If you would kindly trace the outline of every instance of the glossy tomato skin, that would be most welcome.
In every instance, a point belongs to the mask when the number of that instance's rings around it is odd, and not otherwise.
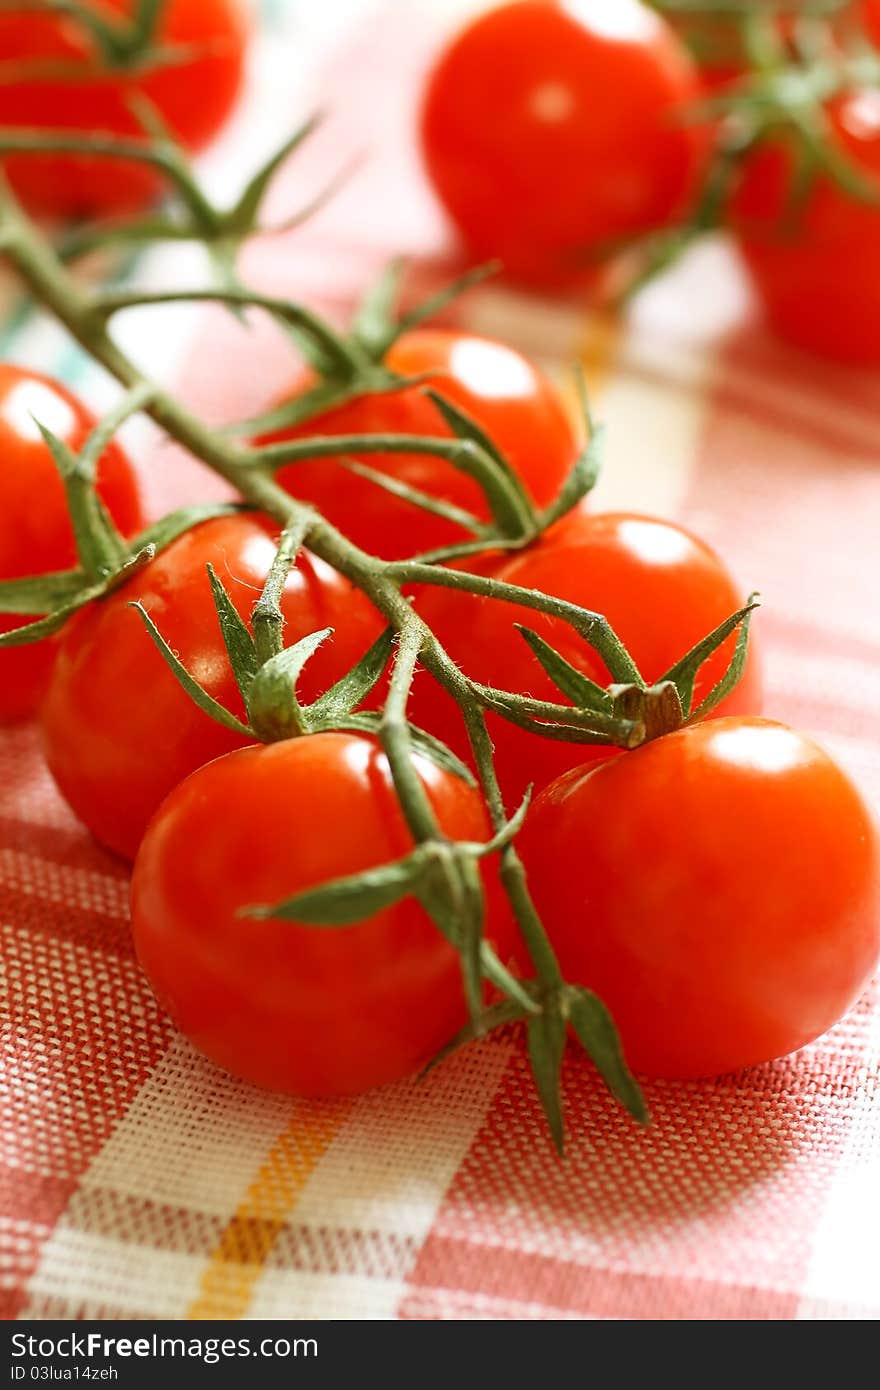
[[[590,263],[590,255],[618,239],[660,227],[681,212],[694,188],[703,157],[703,133],[678,119],[683,108],[701,92],[698,71],[680,41],[660,17],[635,0],[572,0],[568,3],[522,0],[480,14],[442,53],[428,82],[422,112],[421,138],[426,167],[435,188],[472,254],[478,258],[498,256],[512,277],[554,285],[578,277]]]
[[[399,808],[386,759],[373,740],[345,733],[327,733],[232,753],[197,771],[173,792],[150,825],[137,858],[132,886],[132,921],[137,954],[159,1000],[189,1039],[218,1065],[261,1086],[302,1095],[354,1094],[411,1075],[467,1022],[458,957],[416,900],[406,899],[353,925],[327,928],[282,921],[258,921],[236,915],[241,907],[277,902],[319,884],[392,861],[408,853],[413,843]],[[480,796],[458,778],[417,757],[417,770],[442,827],[454,839],[486,840],[490,833]],[[487,879],[490,913],[487,934],[496,939],[496,879]]]
[[[674,733],[596,769],[575,769],[551,785],[534,804],[521,844],[531,889],[568,981],[597,991],[614,1014],[630,1066],[648,1075],[675,1078],[707,1077],[753,1065],[791,1053],[826,1031],[851,1007],[869,982],[880,952],[880,854],[871,814],[842,770],[810,739],[782,725],[758,719],[715,720]]]
[[[193,54],[178,62],[159,64],[141,72],[108,72],[80,27],[70,19],[32,14],[0,15],[0,51],[7,66],[17,65],[17,79],[0,83],[0,125],[13,128],[48,129],[130,136],[140,135],[140,128],[128,102],[134,94],[147,98],[185,147],[196,152],[214,136],[231,110],[242,84],[249,27],[248,10],[242,0],[169,0],[157,34],[161,45],[193,48]],[[146,166],[89,156],[60,154],[51,156],[14,156],[3,162],[11,184],[31,212],[48,217],[91,217],[132,212],[150,203],[164,190],[162,180]],[[134,0],[90,0],[93,10],[131,15]],[[38,74],[50,64],[67,64],[72,74],[62,79]]]
[[[818,176],[799,214],[793,220],[786,215],[794,185],[794,154],[784,144],[775,141],[759,148],[746,164],[730,210],[730,220],[740,250],[770,322],[783,338],[806,350],[839,361],[868,366],[880,364],[880,208],[855,197],[824,176]],[[880,193],[880,93],[865,91],[836,100],[828,110],[833,135],[845,156]]]
[[[42,711],[42,729],[48,765],[71,807],[101,842],[124,857],[133,858],[149,818],[174,786],[200,765],[248,741],[203,714],[184,692],[153,645],[132,602],[139,599],[183,664],[213,697],[242,719],[245,713],[220,634],[206,568],[211,562],[240,615],[248,622],[274,556],[277,530],[269,520],[243,514],[209,520],[174,542],[150,566],[106,598],[75,615],[63,631],[57,662]],[[378,613],[360,593],[317,558],[302,552],[288,579],[282,599],[287,644],[328,626],[335,632],[304,669],[298,689],[308,702],[348,671],[384,627]]]
[[[0,374],[0,581],[72,568],[76,563],[76,549],[63,486],[57,468],[34,420],[38,420],[75,451],[81,448],[96,420],[64,386],[29,369],[2,362]],[[48,641],[0,651],[0,723],[32,715],[44,690],[55,655],[55,642]],[[105,450],[98,467],[98,491],[122,534],[132,536],[143,524],[136,474],[121,447],[113,441]],[[0,616],[0,631],[8,631],[31,620],[25,617]]]
[[[657,680],[697,642],[743,605],[743,595],[716,554],[698,538],[673,523],[626,513],[591,514],[581,511],[536,545],[494,570],[497,580],[540,591],[605,615],[649,681]],[[546,675],[513,624],[519,623],[539,633],[581,671],[604,686],[612,679],[597,654],[562,621],[519,606],[445,590],[424,588],[416,605],[457,663],[475,680],[540,700],[568,703]],[[540,790],[562,772],[592,758],[608,758],[608,748],[547,740],[488,714],[501,785],[510,798],[520,797],[530,783]],[[457,707],[430,676],[421,672],[414,685],[411,717],[466,757],[467,742]],[[721,714],[761,711],[761,683],[758,654],[753,643],[742,681],[718,709]],[[704,666],[695,689],[697,703],[718,682],[728,664],[733,648],[729,640]]]
[[[580,443],[556,388],[528,359],[505,345],[472,334],[423,328],[403,336],[385,359],[389,368],[405,376],[425,376],[424,384],[395,392],[366,396],[309,421],[299,428],[266,437],[271,440],[342,434],[404,433],[448,437],[452,434],[423,390],[431,385],[483,426],[505,454],[537,506],[547,506],[556,497],[574,463]],[[469,538],[463,529],[386,493],[382,488],[351,473],[333,458],[303,462],[280,470],[278,480],[294,495],[317,506],[323,515],[360,546],[387,559],[402,558]],[[447,461],[423,455],[363,455],[364,464],[488,520],[485,498],[478,485]],[[307,383],[299,383],[287,396],[295,396]]]

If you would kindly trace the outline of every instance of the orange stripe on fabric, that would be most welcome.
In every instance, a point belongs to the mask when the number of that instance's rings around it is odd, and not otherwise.
[[[583,368],[591,398],[596,399],[602,394],[612,374],[624,335],[624,321],[621,314],[610,311],[593,311],[585,325],[582,339],[576,346],[577,356]]]
[[[274,1244],[296,1206],[308,1180],[351,1112],[353,1101],[301,1103],[283,1133],[275,1140],[213,1251],[200,1281],[199,1292],[186,1313],[188,1319],[216,1320],[241,1318],[247,1311],[255,1287]]]

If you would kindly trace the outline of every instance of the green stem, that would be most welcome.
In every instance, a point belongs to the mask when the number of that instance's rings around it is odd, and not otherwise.
[[[350,454],[417,454],[441,458],[477,481],[488,501],[497,526],[505,536],[534,536],[534,522],[504,472],[486,450],[472,440],[392,433],[388,434],[346,435],[280,441],[253,449],[250,466],[274,469],[306,460]]]
[[[171,181],[190,210],[197,226],[205,230],[218,228],[219,214],[198,187],[186,162],[176,146],[169,141],[152,141],[96,134],[80,135],[63,131],[4,131],[0,132],[0,156],[17,154],[48,155],[55,153],[83,154],[90,157],[116,159],[148,165],[158,170]]]
[[[406,710],[416,664],[424,641],[424,626],[419,622],[411,621],[402,628],[380,731],[380,739],[390,767],[396,791],[409,827],[417,843],[432,839],[445,840],[424,786],[415,766]]]
[[[291,566],[294,562],[310,523],[309,517],[299,516],[284,529],[260,597],[253,610],[252,623],[257,659],[261,666],[283,651],[283,637],[284,619],[281,609],[281,598]]]
[[[604,615],[587,611],[570,602],[530,589],[459,570],[448,570],[418,561],[401,561],[389,564],[388,573],[401,584],[416,583],[454,589],[493,599],[510,602],[559,619],[573,627],[601,657],[615,683],[645,686],[644,679],[618,636]]]
[[[501,853],[501,878],[538,978],[546,992],[554,992],[562,987],[564,980],[557,958],[529,893],[523,863],[511,843]],[[492,746],[483,711],[469,703],[462,703],[464,717],[494,831],[502,831],[507,821],[506,810],[495,770]]]
[[[368,363],[341,334],[337,333],[324,320],[301,305],[243,289],[229,287],[160,292],[112,291],[95,294],[92,301],[95,314],[105,319],[116,313],[132,307],[146,307],[181,302],[221,302],[232,306],[261,308],[292,327],[304,331],[334,363],[341,374],[348,378],[360,372]],[[270,450],[253,451],[250,461],[253,466],[266,466],[269,461],[261,456]]]

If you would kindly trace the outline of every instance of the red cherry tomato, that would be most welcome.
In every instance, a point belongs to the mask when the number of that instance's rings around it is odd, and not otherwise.
[[[550,786],[534,804],[521,843],[530,886],[568,982],[594,989],[616,1019],[628,1061],[636,1071],[663,1077],[702,1077],[736,1070],[792,1053],[831,1027],[856,1001],[875,969],[880,948],[880,852],[870,814],[847,776],[808,737],[763,719],[717,719],[667,736],[595,769],[575,769]]]
[[[76,563],[76,551],[62,480],[37,426],[38,420],[75,451],[81,448],[96,420],[65,387],[35,372],[9,364],[0,364],[0,581],[72,568]],[[46,683],[55,654],[55,643],[47,642],[0,651],[0,722],[24,717],[34,712]],[[119,444],[110,443],[98,464],[98,490],[119,529],[128,537],[143,525],[136,475]],[[0,631],[8,631],[33,619],[0,615]]]
[[[880,47],[880,0],[862,0],[859,9],[860,15],[863,24],[874,44]]]
[[[551,536],[494,572],[496,579],[558,597],[606,615],[648,681],[657,680],[694,645],[740,607],[744,599],[717,555],[701,541],[673,523],[629,514],[577,515],[556,535]],[[426,588],[417,599],[419,610],[455,660],[470,677],[497,688],[556,703],[568,703],[543,670],[513,624],[520,623],[539,633],[576,667],[604,687],[612,679],[597,654],[562,621],[519,606],[447,590]],[[490,714],[488,718],[502,787],[511,798],[521,795],[530,782],[539,790],[565,770],[593,757],[608,758],[608,748],[547,740]],[[457,706],[429,675],[421,673],[414,684],[411,717],[466,757],[467,743]],[[757,712],[760,708],[760,679],[756,655],[752,650],[741,682],[719,708],[721,713]],[[712,689],[726,669],[735,639],[729,639],[703,667],[696,686],[696,703]]]
[[[259,1085],[303,1095],[353,1094],[413,1074],[467,1022],[458,956],[416,900],[409,897],[352,925],[332,928],[238,916],[244,906],[273,904],[319,884],[373,868],[406,855],[412,847],[384,755],[370,739],[343,733],[327,733],[231,753],[194,773],[167,798],[146,834],[136,861],[132,886],[132,922],[138,956],[160,1001],[193,1044],[224,1068]],[[480,795],[455,776],[418,757],[417,770],[444,832],[452,839],[476,841],[490,838]],[[498,886],[486,869],[490,906]],[[497,938],[495,913],[490,913],[487,935]]]
[[[267,440],[343,434],[402,433],[449,437],[451,432],[423,390],[429,385],[463,409],[490,433],[538,506],[548,505],[557,495],[577,456],[578,442],[557,390],[529,360],[505,345],[466,333],[423,329],[405,335],[387,354],[387,366],[404,376],[426,376],[422,386],[363,397],[308,421],[302,427],[268,436]],[[462,528],[392,496],[373,483],[356,476],[332,458],[299,463],[279,470],[279,481],[294,495],[317,506],[323,515],[360,546],[384,558],[401,558],[469,538]],[[424,455],[364,455],[360,461],[421,491],[462,507],[484,520],[490,517],[479,485],[446,461]]]
[[[700,94],[699,73],[682,44],[661,18],[636,0],[570,0],[566,3],[524,0],[495,8],[473,21],[442,54],[428,83],[422,117],[422,144],[427,170],[440,197],[472,253],[478,257],[500,257],[510,274],[530,281],[564,281],[588,268],[590,254],[619,239],[659,228],[683,211],[702,163],[703,135],[680,118],[684,107]]]
[[[47,763],[69,804],[100,841],[123,856],[133,858],[149,818],[173,787],[201,764],[247,742],[200,711],[181,688],[154,647],[132,602],[139,599],[183,664],[215,699],[243,719],[243,706],[223,644],[205,566],[211,562],[243,619],[249,620],[275,554],[276,529],[270,521],[246,514],[209,520],[172,543],[150,566],[103,600],[76,614],[63,631],[58,659],[41,713]],[[355,664],[384,626],[373,606],[325,563],[303,551],[291,571],[281,600],[288,644],[316,630],[333,626],[334,633],[306,666],[299,687],[305,702],[314,698]]]
[[[772,326],[788,341],[822,356],[865,366],[880,363],[880,206],[852,195],[824,174],[818,174],[805,201],[789,214],[795,187],[795,155],[786,145],[776,140],[759,148],[746,164],[731,206],[730,219],[740,249]],[[880,93],[868,89],[836,100],[828,109],[831,133],[845,156],[880,198]]]
[[[0,126],[137,136],[142,130],[129,104],[133,95],[146,98],[186,148],[194,152],[210,141],[229,114],[241,87],[249,26],[242,0],[168,0],[155,37],[163,50],[178,48],[179,53],[152,61],[142,69],[109,69],[83,26],[73,18],[21,12],[0,16],[0,45],[5,73],[0,85]],[[7,177],[28,208],[39,215],[70,218],[125,213],[150,204],[166,185],[149,166],[83,155],[60,154],[51,156],[13,156],[4,161]],[[104,15],[117,11],[130,22],[135,0],[86,0],[87,6]]]

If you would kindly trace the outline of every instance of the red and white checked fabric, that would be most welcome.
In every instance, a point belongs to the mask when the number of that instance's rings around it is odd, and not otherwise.
[[[0,1310],[6,1318],[152,1317],[555,1318],[871,1318],[880,1314],[880,1128],[877,1105],[880,1011],[873,992],[828,1036],[793,1058],[711,1083],[649,1085],[653,1127],[640,1133],[611,1104],[586,1062],[572,1057],[564,1072],[571,1141],[564,1163],[553,1157],[516,1040],[498,1037],[456,1058],[421,1085],[404,1083],[349,1102],[308,1103],[255,1091],[202,1061],[161,1016],[134,961],[126,921],[126,872],[77,825],[50,785],[32,728],[14,728],[0,738],[0,905],[3,1069],[0,1075]],[[579,356],[592,375],[598,413],[610,424],[610,462],[596,503],[677,515],[716,544],[747,586],[762,590],[769,713],[812,731],[880,804],[880,594],[875,561],[880,522],[879,379],[814,363],[780,347],[761,330],[726,250],[711,246],[642,298],[628,322],[599,322],[577,304],[543,303],[490,287],[468,297],[465,322],[508,339],[556,367]],[[323,66],[320,100],[333,116],[276,195],[281,210],[310,192],[354,150],[368,160],[335,202],[296,236],[265,241],[250,254],[251,278],[341,315],[388,254],[409,250],[426,283],[451,266],[451,239],[421,179],[412,138],[413,111],[424,62],[459,4],[345,3],[360,20]],[[244,333],[225,313],[135,321],[125,339],[161,366],[174,342],[174,385],[212,420],[259,410],[290,371],[289,350],[265,324]],[[204,483],[170,446],[157,446],[149,465],[153,501],[197,493]],[[272,139],[302,110],[303,96],[272,86]],[[22,356],[44,360],[55,331],[40,323],[25,334]],[[156,278],[174,265],[158,257],[145,270]],[[88,377],[88,393],[100,399],[106,384]]]

